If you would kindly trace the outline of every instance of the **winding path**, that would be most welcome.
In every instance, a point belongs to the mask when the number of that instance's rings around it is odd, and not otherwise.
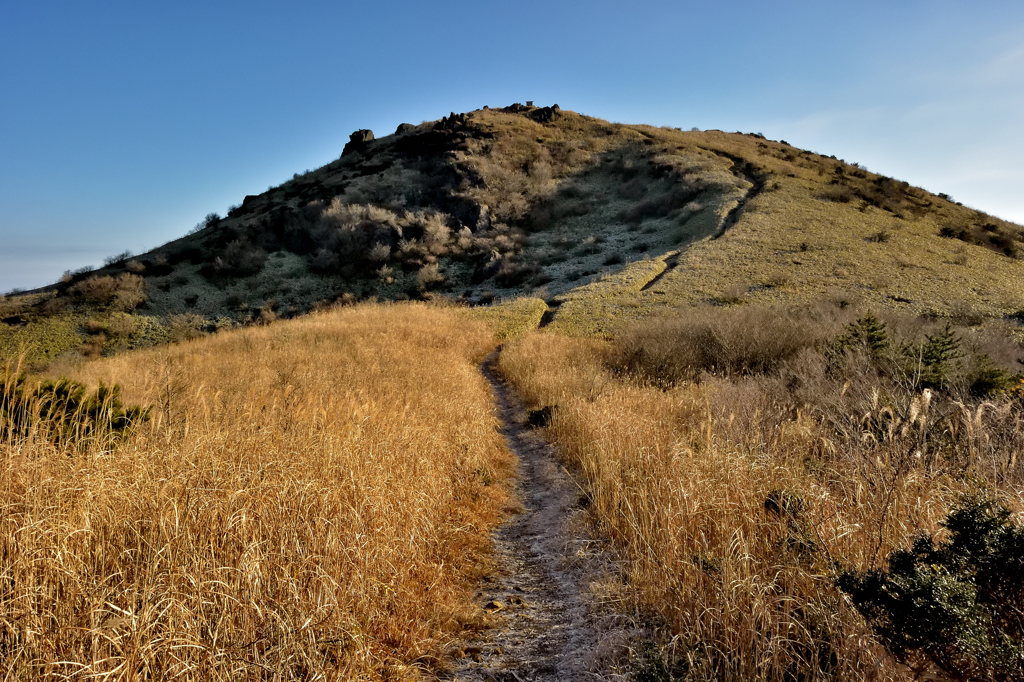
[[[727,159],[732,162],[730,170],[735,176],[748,182],[752,185],[737,202],[736,206],[732,208],[723,220],[718,231],[714,236],[715,240],[719,238],[730,228],[738,222],[748,202],[764,191],[766,184],[766,177],[758,173],[752,163],[738,156],[715,150],[709,150],[719,156]]]
[[[603,612],[591,592],[590,583],[611,571],[611,562],[598,543],[587,537],[576,485],[556,459],[554,449],[527,424],[525,411],[509,386],[494,371],[500,349],[488,356],[480,370],[492,386],[509,448],[519,457],[519,490],[523,511],[501,526],[495,535],[495,551],[501,571],[477,596],[480,607],[494,616],[497,624],[480,635],[481,641],[465,641],[455,652],[457,667],[451,679],[461,682],[517,682],[540,681],[576,682],[610,679],[599,672],[603,654],[615,648],[610,642],[624,642],[623,630],[615,617]]]

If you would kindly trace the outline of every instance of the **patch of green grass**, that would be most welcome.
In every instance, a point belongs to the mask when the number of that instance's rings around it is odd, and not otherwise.
[[[20,359],[25,366],[29,367],[50,362],[64,354],[77,351],[86,339],[80,330],[86,318],[78,315],[64,314],[32,320],[20,328],[0,323],[0,362],[16,362]]]
[[[467,314],[476,319],[482,319],[488,322],[494,330],[496,338],[502,341],[515,338],[531,330],[536,329],[548,307],[541,298],[523,297],[499,302],[489,306],[484,306],[468,309]]]

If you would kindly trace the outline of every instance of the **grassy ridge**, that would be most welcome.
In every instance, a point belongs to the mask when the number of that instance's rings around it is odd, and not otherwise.
[[[637,272],[657,272],[673,251],[647,259],[601,278],[601,282],[562,293],[563,305],[553,327],[572,334],[611,334],[622,322],[688,305],[749,303],[755,305],[809,305],[823,298],[915,314],[950,315],[1013,316],[1024,308],[1024,263],[1017,256],[1017,246],[999,249],[1004,233],[1019,235],[1020,227],[844,162],[752,136],[718,132],[685,132],[634,126],[647,135],[649,153],[657,158],[680,147],[710,150],[728,160],[740,159],[762,187],[745,184],[751,194],[724,233],[706,236],[687,247],[675,266],[647,290],[638,291]],[[976,240],[970,230],[990,236]],[[878,187],[885,187],[894,198],[889,199]]]
[[[204,679],[409,679],[436,665],[447,641],[462,628],[480,623],[466,591],[486,565],[487,534],[506,504],[511,461],[495,429],[490,392],[475,366],[493,345],[491,330],[455,311],[410,305],[357,307],[85,364],[76,379],[121,383],[126,402],[153,405],[152,420],[117,449],[66,452],[39,441],[0,443],[5,465],[2,477],[4,580],[0,641],[5,679],[37,679],[41,676]]]

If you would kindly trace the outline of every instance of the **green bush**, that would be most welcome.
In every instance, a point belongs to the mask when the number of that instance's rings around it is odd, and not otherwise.
[[[101,383],[95,391],[89,392],[83,384],[65,378],[45,381],[32,387],[24,375],[6,371],[0,378],[0,442],[11,442],[25,438],[34,433],[58,445],[80,445],[90,440],[105,439],[117,439],[127,434],[133,427],[149,419],[149,408],[123,405],[120,396],[120,385],[108,386]]]
[[[835,346],[841,351],[853,348],[862,348],[869,352],[872,357],[878,357],[888,349],[889,343],[887,325],[879,320],[870,312],[863,317],[848,325],[843,333],[837,340]]]
[[[888,570],[845,571],[838,580],[839,587],[851,597],[855,606],[895,658],[921,674],[934,665],[952,679],[1009,681],[1024,679],[1024,528],[1012,522],[1010,510],[994,499],[980,497],[963,499],[942,523],[949,533],[949,540],[937,545],[931,535],[918,535],[910,548],[894,552],[888,556]]]

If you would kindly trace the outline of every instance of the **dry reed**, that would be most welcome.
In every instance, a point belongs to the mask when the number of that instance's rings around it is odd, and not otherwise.
[[[613,377],[605,370],[615,351],[599,342],[536,332],[508,346],[502,355],[501,370],[517,386],[531,406],[555,405],[548,433],[588,490],[595,520],[624,557],[634,604],[654,622],[667,667],[682,679],[760,680],[905,679],[833,584],[839,568],[875,566],[919,528],[935,532],[959,491],[967,491],[985,478],[1021,509],[1021,465],[1006,458],[1020,446],[1021,421],[1007,425],[1007,409],[981,408],[976,415],[947,414],[944,424],[957,425],[972,443],[967,462],[944,468],[937,460],[915,457],[911,448],[928,405],[907,406],[911,418],[887,437],[846,440],[815,414],[778,401],[766,384],[752,377],[727,380],[706,376],[700,385],[682,385],[665,391]],[[1016,434],[1013,444],[994,445],[999,432]]]
[[[418,305],[366,305],[88,363],[74,377],[94,385],[99,379],[122,384],[125,402],[154,405],[152,419],[117,447],[64,450],[36,438],[0,444],[0,666],[4,679],[355,680],[415,678],[441,664],[441,651],[460,629],[481,624],[469,602],[471,581],[487,570],[488,531],[507,505],[511,458],[495,429],[491,393],[475,366],[494,343],[488,327],[457,312]]]

